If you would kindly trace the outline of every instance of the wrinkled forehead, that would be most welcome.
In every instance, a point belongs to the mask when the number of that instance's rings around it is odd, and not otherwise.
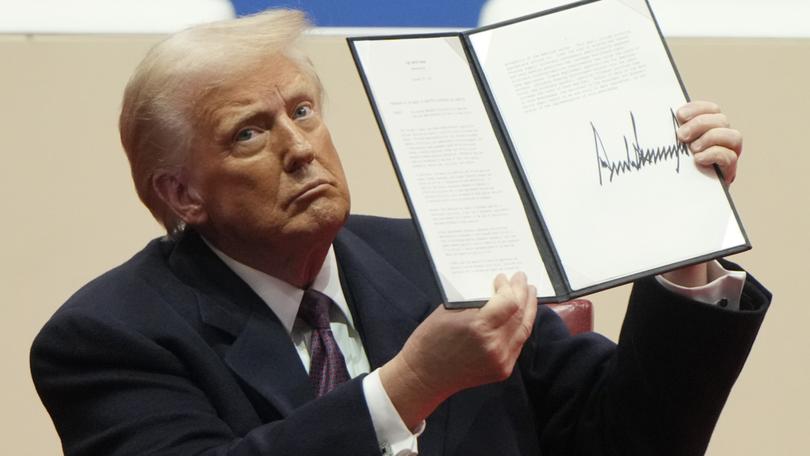
[[[191,105],[192,109],[191,114],[194,119],[206,123],[218,112],[229,107],[255,104],[266,98],[268,94],[279,95],[283,98],[306,95],[320,102],[322,95],[321,84],[310,63],[304,59],[299,59],[283,54],[278,54],[219,73],[212,72],[208,78],[202,77]]]

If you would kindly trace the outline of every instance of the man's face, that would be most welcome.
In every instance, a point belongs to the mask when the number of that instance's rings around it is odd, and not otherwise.
[[[345,176],[328,130],[322,118],[321,96],[318,85],[289,58],[278,56],[259,66],[240,73],[219,86],[199,101],[195,114],[197,122],[191,155],[186,165],[189,192],[200,201],[204,216],[197,229],[216,243],[256,247],[293,246],[299,242],[330,241],[348,216],[350,201]]]

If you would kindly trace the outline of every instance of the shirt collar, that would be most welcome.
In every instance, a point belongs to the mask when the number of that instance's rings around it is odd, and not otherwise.
[[[298,311],[304,292],[305,291],[282,280],[239,262],[219,250],[203,237],[203,240],[213,252],[267,304],[284,326],[288,334],[292,333]],[[310,288],[318,291],[330,297],[336,304],[349,326],[354,328],[353,320],[343,293],[338,274],[338,268],[334,248],[330,246],[321,268],[314,280]]]

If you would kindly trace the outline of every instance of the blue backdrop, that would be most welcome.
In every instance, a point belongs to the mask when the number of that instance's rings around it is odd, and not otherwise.
[[[238,15],[244,15],[260,11],[270,7],[288,7],[306,11],[315,25],[328,27],[345,26],[377,26],[458,27],[464,28],[476,26],[481,7],[486,0],[232,0]]]

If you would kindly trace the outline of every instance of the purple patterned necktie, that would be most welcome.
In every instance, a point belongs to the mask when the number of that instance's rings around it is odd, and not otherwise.
[[[330,327],[329,310],[334,303],[329,297],[315,290],[309,289],[304,293],[298,313],[298,317],[313,328],[310,343],[310,367],[309,376],[319,398],[350,378],[346,366],[344,358],[335,340]]]

